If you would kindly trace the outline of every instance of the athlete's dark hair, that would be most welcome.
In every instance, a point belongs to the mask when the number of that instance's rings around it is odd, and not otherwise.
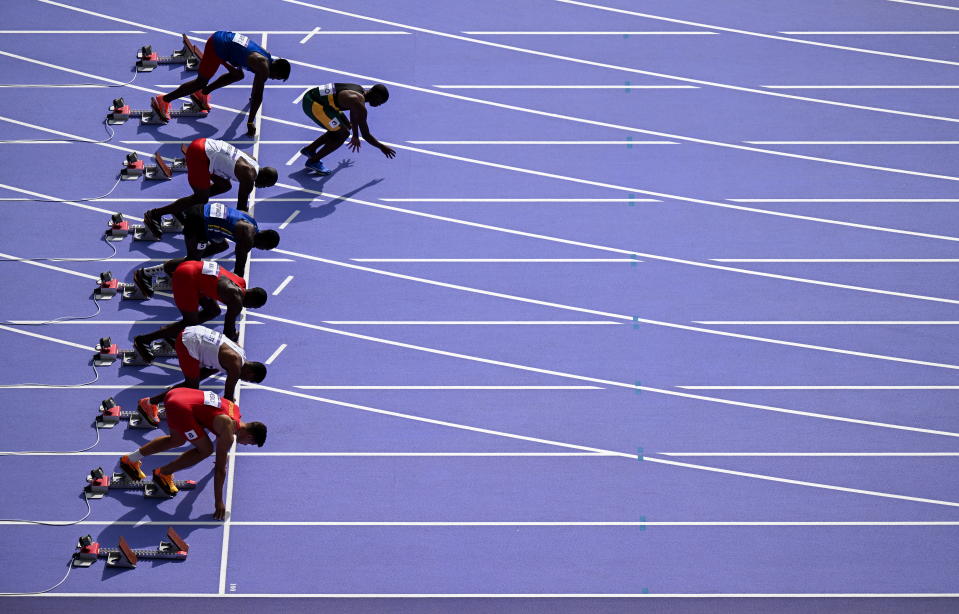
[[[281,58],[273,58],[273,59],[270,65],[270,77],[274,79],[281,79],[285,81],[289,78],[291,69],[290,63],[286,60]]]
[[[256,187],[260,188],[271,187],[278,181],[278,173],[276,169],[272,167],[264,166],[259,169],[254,182]]]
[[[247,362],[242,366],[249,371],[252,379],[246,380],[255,383],[260,383],[265,379],[267,372],[266,366],[262,363],[253,361],[255,362]]]
[[[278,246],[280,239],[279,233],[274,230],[271,229],[257,232],[254,236],[254,245],[257,249],[266,250],[271,250]]]
[[[386,86],[381,84],[375,84],[368,90],[367,99],[372,106],[378,106],[384,104],[389,98],[389,92]]]
[[[268,296],[264,289],[259,287],[255,287],[253,288],[247,289],[244,295],[242,303],[244,307],[251,308],[259,308],[266,304]]]
[[[245,427],[248,433],[253,437],[254,441],[258,447],[262,447],[264,445],[267,435],[267,426],[261,422],[254,421],[252,422],[245,423]]]

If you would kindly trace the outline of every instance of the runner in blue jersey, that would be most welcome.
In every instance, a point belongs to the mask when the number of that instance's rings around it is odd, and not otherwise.
[[[192,207],[183,215],[184,235],[187,248],[187,259],[204,259],[228,249],[228,240],[235,242],[235,252],[236,262],[233,271],[238,275],[244,275],[247,259],[251,249],[270,250],[279,244],[279,234],[274,230],[259,230],[256,220],[247,213],[220,203],[208,203]]]
[[[266,78],[287,80],[290,73],[290,65],[287,60],[273,57],[266,50],[243,34],[226,31],[217,31],[207,40],[198,69],[199,77],[182,85],[169,94],[152,98],[151,106],[164,121],[170,120],[170,104],[173,100],[187,95],[202,109],[209,109],[209,94],[213,91],[242,79],[244,69],[250,70],[254,75],[246,134],[252,137],[255,133],[255,117],[261,105]],[[209,81],[222,64],[229,71],[211,83]]]

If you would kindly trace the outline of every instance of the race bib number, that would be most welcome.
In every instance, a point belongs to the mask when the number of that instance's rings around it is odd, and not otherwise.
[[[316,87],[320,95],[325,96],[334,93],[334,87],[332,83],[321,85]]]
[[[217,394],[212,391],[204,391],[204,405],[215,407],[220,407],[221,402],[220,398]]]
[[[214,261],[202,261],[202,265],[201,272],[203,275],[218,276],[219,274],[219,264]]]
[[[198,438],[198,435],[196,431],[192,429],[185,432],[185,435],[188,440],[192,441]]]
[[[329,125],[331,129],[338,129],[341,125],[339,120],[336,118],[331,118],[329,121]]]
[[[234,33],[233,38],[233,42],[247,48],[250,39],[246,36],[238,33]]]
[[[209,210],[209,217],[219,219],[226,219],[227,215],[227,210],[226,206],[222,203],[211,203]]]

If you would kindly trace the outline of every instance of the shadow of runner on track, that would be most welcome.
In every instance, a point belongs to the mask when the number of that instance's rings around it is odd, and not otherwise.
[[[265,203],[266,207],[257,210],[256,217],[258,221],[279,223],[287,219],[292,209],[300,209],[301,213],[290,223],[295,224],[305,221],[322,218],[333,214],[336,210],[336,206],[353,196],[381,182],[383,178],[371,180],[360,186],[326,202],[322,202],[323,197],[308,191],[294,190],[270,196],[277,199],[292,198],[314,198],[314,202],[294,202],[278,207],[273,203]],[[323,191],[323,186],[333,175],[321,177],[319,181],[315,179],[315,175],[311,175],[304,169],[288,176],[308,190]]]

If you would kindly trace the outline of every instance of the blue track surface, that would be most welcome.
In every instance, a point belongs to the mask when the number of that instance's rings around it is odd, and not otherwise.
[[[161,11],[86,0],[11,0],[0,6],[0,202],[6,223],[0,226],[0,335],[7,357],[0,395],[5,414],[0,461],[8,493],[0,503],[0,592],[31,592],[57,583],[78,535],[89,533],[109,547],[123,534],[134,548],[153,547],[172,524],[191,545],[188,561],[76,570],[51,595],[6,600],[9,611],[89,611],[93,596],[126,596],[124,610],[150,606],[153,595],[189,596],[205,609],[256,607],[266,595],[287,612],[314,607],[294,597],[326,598],[328,611],[498,611],[507,595],[516,610],[623,611],[638,598],[649,611],[954,611],[959,593],[959,446],[957,191],[959,1],[606,0],[603,5],[556,0],[431,2],[360,0],[340,5],[294,0],[174,2]],[[236,450],[227,522],[214,522],[209,461],[177,474],[200,487],[160,504],[133,493],[107,495],[80,524],[38,527],[22,520],[69,523],[84,515],[83,476],[157,436],[158,431],[89,428],[100,400],[113,395],[124,408],[176,381],[171,369],[101,367],[94,385],[90,357],[97,339],[109,335],[121,345],[178,315],[168,296],[144,302],[89,300],[99,272],[109,270],[126,282],[136,267],[182,254],[183,241],[105,243],[100,237],[112,211],[132,220],[189,192],[187,181],[115,183],[125,153],[177,155],[181,143],[203,136],[229,140],[280,172],[278,185],[255,192],[254,217],[283,237],[277,251],[254,252],[248,281],[272,294],[265,308],[248,312],[242,340],[250,359],[273,359],[263,386],[242,385],[243,416],[270,425],[266,447]],[[146,43],[165,56],[186,31],[200,44],[217,28],[245,32],[294,66],[288,83],[268,82],[257,142],[243,134],[250,79],[213,93],[211,116],[149,127],[132,120],[109,133],[100,125],[112,98],[123,96],[134,109],[196,74],[169,67],[133,75],[134,51]],[[304,172],[297,150],[320,134],[296,101],[304,89],[331,81],[388,84],[391,101],[369,112],[372,133],[398,150],[392,161],[366,143],[356,155],[344,147],[325,160],[337,172],[324,179]],[[90,319],[37,326],[10,323],[94,314]],[[67,138],[101,143],[22,142]]]

